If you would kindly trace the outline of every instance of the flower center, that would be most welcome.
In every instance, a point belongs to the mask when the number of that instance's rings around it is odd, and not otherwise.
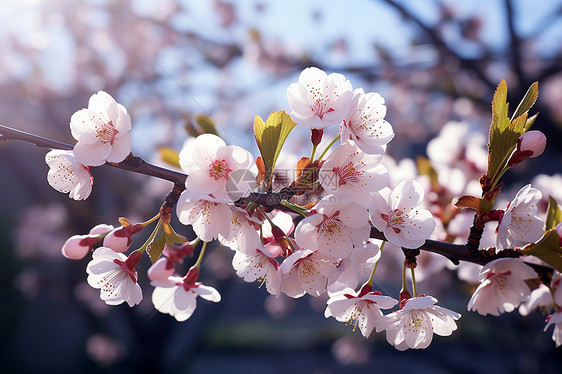
[[[341,167],[335,167],[331,170],[336,174],[338,182],[338,187],[339,187],[348,183],[357,185],[360,181],[359,180],[359,176],[363,174],[363,171],[359,171],[355,168],[353,163],[351,161]]]
[[[227,179],[229,174],[232,170],[228,166],[227,162],[223,159],[224,160],[216,160],[211,164],[209,166],[209,176],[213,177],[216,181],[222,178]]]
[[[403,225],[405,221],[403,217],[404,213],[404,212],[398,209],[395,209],[387,215],[385,214],[381,215],[383,219],[387,221],[387,227],[392,227],[392,228],[397,234],[401,232],[402,226]]]
[[[96,125],[95,129],[96,131],[96,137],[103,143],[109,143],[113,145],[114,140],[119,131],[115,129],[111,121],[108,122],[101,125]]]
[[[323,119],[323,116],[326,114],[334,111],[334,109],[330,107],[330,99],[328,94],[324,94],[321,87],[311,87],[311,92],[313,97],[312,102],[311,108],[314,113],[321,119]]]
[[[335,234],[341,235],[342,228],[343,224],[338,218],[339,214],[339,211],[336,211],[331,217],[325,216],[322,222],[318,227],[317,231],[323,231],[330,235]]]

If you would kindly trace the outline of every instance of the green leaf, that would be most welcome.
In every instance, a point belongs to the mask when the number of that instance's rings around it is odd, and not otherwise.
[[[168,164],[175,167],[180,168],[179,159],[179,152],[176,150],[172,148],[168,147],[157,147],[156,149],[160,154],[161,159]]]
[[[435,191],[439,191],[441,186],[438,180],[438,176],[437,172],[430,162],[430,160],[422,156],[418,156],[416,159],[416,163],[419,174],[424,175],[428,177],[431,185],[431,188]]]
[[[218,136],[218,135],[215,122],[208,116],[204,115],[198,115],[195,117],[195,121],[199,126],[202,129],[203,133],[208,133],[213,134]]]
[[[265,123],[260,117],[256,115],[254,123],[254,134],[266,171],[266,180],[269,181],[272,175],[277,159],[286,139],[296,124],[286,112],[282,111],[270,113]]]
[[[546,230],[555,228],[558,223],[562,222],[562,211],[559,206],[557,202],[553,197],[549,195],[549,204],[547,212],[546,226]]]
[[[167,222],[161,219],[156,226],[152,234],[152,239],[146,248],[146,252],[148,253],[152,263],[155,263],[160,257],[165,246],[171,247],[176,244],[184,244],[187,240],[186,238],[176,233],[171,225]]]
[[[562,247],[560,247],[560,238],[556,230],[550,228],[537,243],[531,243],[522,248],[522,252],[527,255],[532,255],[542,260],[557,270],[562,272]]]
[[[534,82],[529,88],[512,116],[512,120],[522,115],[532,108],[538,97],[538,82]]]
[[[503,79],[495,92],[492,104],[492,123],[490,129],[488,148],[489,153],[488,166],[488,177],[490,181],[497,182],[495,178],[503,169],[516,146],[518,139],[533,123],[534,119],[528,120],[528,115],[526,111],[511,121],[508,119],[507,86]],[[520,104],[520,108],[526,108],[529,104]]]

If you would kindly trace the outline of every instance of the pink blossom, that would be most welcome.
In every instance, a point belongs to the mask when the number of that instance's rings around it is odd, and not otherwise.
[[[87,109],[82,109],[73,114],[70,122],[70,126],[73,137],[78,141],[74,148],[74,154],[77,160],[84,165],[91,166],[98,166],[103,164],[107,161],[116,163],[124,160],[131,151],[131,139],[129,133],[131,126],[131,119],[125,108],[119,104],[107,93],[102,90],[90,97]]]
[[[257,281],[265,284],[267,289],[270,294],[275,295],[279,293],[281,278],[281,273],[279,270],[279,265],[272,254],[261,248],[257,248],[252,251],[236,251],[232,263],[233,267],[236,271],[236,274],[247,282],[252,282]]]
[[[204,241],[211,241],[218,238],[219,234],[226,238],[229,235],[232,216],[232,212],[228,204],[220,202],[213,201],[208,195],[199,193],[193,193],[190,191],[184,191],[180,196],[177,205],[176,210],[179,221],[185,225],[192,225],[194,232]]]
[[[179,155],[180,166],[189,175],[185,182],[187,190],[194,193],[204,193],[210,195],[214,200],[224,202],[232,202],[248,194],[253,188],[255,180],[248,170],[253,161],[251,154],[242,148],[234,145],[226,146],[225,142],[217,136],[212,134],[203,134],[194,139],[188,140],[184,145]]]
[[[378,331],[386,330],[386,335],[387,341],[397,349],[401,351],[411,348],[414,349],[423,349],[428,347],[432,340],[434,334],[442,336],[449,336],[457,327],[455,320],[457,320],[462,316],[460,314],[445,308],[436,305],[437,299],[431,296],[422,295],[418,297],[405,300],[401,302],[402,308],[395,312],[388,314],[381,323],[377,330]]]
[[[380,309],[389,309],[396,305],[398,301],[388,296],[383,296],[379,291],[373,291],[370,285],[365,285],[357,292],[350,288],[346,288],[341,291],[331,295],[330,299],[328,300],[325,312],[326,319],[331,316],[340,322],[353,325],[353,331],[357,326],[365,338],[369,337],[373,330],[382,320],[383,315]]]
[[[295,231],[295,241],[304,249],[317,250],[325,256],[333,258],[344,258],[350,255],[354,245],[358,246],[363,244],[369,237],[370,227],[368,220],[368,213],[365,207],[354,201],[347,195],[336,196],[328,195],[321,199],[309,216],[300,222]]]
[[[75,200],[84,200],[89,196],[92,190],[93,178],[90,172],[90,168],[85,166],[78,162],[72,151],[56,150],[52,150],[45,155],[45,160],[50,169],[47,176],[47,180],[52,187],[58,191],[64,193],[69,193],[69,197]]]
[[[142,299],[142,291],[137,281],[138,274],[135,268],[143,253],[133,252],[129,257],[105,247],[100,247],[94,251],[92,261],[90,261],[87,267],[88,278],[87,279],[89,285],[96,289],[100,289],[100,297],[109,305],[117,305],[126,301],[130,307],[140,303]]]
[[[301,72],[298,83],[292,83],[287,90],[287,96],[291,109],[290,116],[299,125],[314,129],[323,129],[329,126],[339,124],[349,112],[352,97],[353,93],[351,84],[343,75],[335,73],[328,75],[323,71],[315,67],[308,67]]]
[[[276,215],[272,219],[272,221],[278,228],[275,234],[273,233],[271,225],[267,220],[263,223],[262,228],[263,241],[265,249],[275,257],[279,256],[287,248],[286,236],[291,234],[294,229],[293,217],[289,214],[278,210],[275,210],[271,213]]]
[[[531,291],[530,295],[525,302],[521,303],[518,309],[519,313],[523,316],[527,316],[534,310],[541,307],[548,308],[553,305],[553,300],[551,292],[549,288],[545,285],[541,283],[537,288]]]
[[[358,88],[353,93],[350,111],[340,128],[340,138],[343,144],[351,140],[364,152],[368,154],[383,154],[386,149],[386,145],[393,139],[394,135],[392,127],[384,118],[386,114],[386,108],[384,99],[380,94],[371,92],[366,94],[362,88]]]
[[[527,158],[534,158],[540,156],[544,151],[546,144],[546,136],[540,131],[533,130],[524,133],[518,140],[517,147],[510,159],[508,163],[509,166],[512,167],[518,164]]]
[[[216,302],[220,301],[221,297],[217,290],[212,287],[206,286],[197,280],[200,271],[196,268],[191,268],[188,272],[185,277],[170,276],[166,279],[157,279],[150,281],[155,288],[152,295],[152,301],[156,309],[162,313],[169,314],[179,321],[184,321],[191,317],[197,306],[197,297],[199,296],[209,301]]]
[[[88,235],[75,235],[67,239],[61,250],[64,257],[76,260],[84,258],[89,252],[93,250],[93,246],[101,242],[104,235],[114,229],[113,225],[100,224],[91,229]]]
[[[340,291],[344,288],[350,288],[355,289],[359,284],[359,282],[365,280],[370,275],[375,264],[381,258],[381,252],[379,249],[379,245],[372,242],[373,240],[371,239],[362,246],[355,247],[350,256],[346,258],[344,258],[338,263],[335,281],[329,285],[328,290],[331,294]]]
[[[319,296],[325,292],[328,282],[335,270],[335,267],[332,262],[324,257],[317,251],[305,249],[295,252],[285,259],[280,266],[280,270],[283,276],[281,283],[281,291],[290,297],[297,298],[302,296],[306,293],[315,297]]]
[[[523,245],[539,239],[544,233],[544,221],[537,215],[538,211],[537,204],[540,200],[542,196],[541,192],[528,184],[522,188],[516,195],[512,201],[508,203],[507,208],[498,223],[497,232],[496,250],[502,250],[517,245]]]
[[[122,226],[114,229],[105,236],[103,242],[103,246],[110,248],[116,252],[122,253],[127,251],[130,247],[132,240],[131,235],[135,234],[142,230],[143,226],[139,224],[124,227]]]
[[[257,247],[261,246],[261,241],[255,226],[261,224],[260,220],[254,217],[251,217],[246,210],[236,207],[230,207],[232,212],[230,227],[228,236],[223,236],[219,234],[219,239],[222,245],[229,247],[234,250],[243,251],[254,251]]]
[[[512,312],[520,303],[528,298],[531,292],[524,280],[537,278],[536,272],[529,266],[524,263],[520,260],[511,258],[501,258],[490,262],[483,267],[477,279],[481,282],[469,301],[467,309],[475,311],[483,315],[491,314],[497,316],[505,312]]]
[[[352,142],[348,142],[339,146],[333,150],[323,165],[319,173],[319,180],[322,186],[327,193],[337,195],[344,194],[348,194],[352,196],[358,201],[367,201],[371,199],[371,192],[377,191],[388,186],[389,181],[388,176],[388,172],[384,166],[380,163],[382,155],[370,155],[366,154]]]
[[[431,213],[427,210],[420,207],[423,200],[424,194],[423,188],[418,182],[411,180],[402,181],[395,189],[391,190],[387,188],[373,194],[373,206],[371,210],[371,218],[373,225],[384,233],[387,240],[392,243],[400,247],[409,248],[416,248],[422,245],[435,229],[436,224]]]

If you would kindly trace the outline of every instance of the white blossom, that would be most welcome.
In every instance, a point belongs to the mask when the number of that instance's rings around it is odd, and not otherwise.
[[[351,199],[351,197],[344,195],[335,196],[331,195],[327,195],[317,204],[315,210],[306,218],[299,223],[295,231],[295,239],[298,244],[305,249],[318,250],[324,255],[334,258],[344,258],[350,255],[354,245],[362,245],[369,238],[370,228],[367,209]]]
[[[308,67],[301,72],[298,83],[292,83],[287,90],[287,97],[291,108],[290,115],[293,120],[299,125],[314,129],[323,129],[328,126],[339,124],[345,117],[349,111],[353,93],[351,84],[343,75],[335,73],[328,75],[323,71],[315,67]]]
[[[189,191],[183,191],[177,203],[176,211],[179,221],[185,225],[192,225],[193,229],[199,238],[204,241],[211,241],[218,238],[219,234],[224,237],[228,237],[232,218],[232,212],[228,204],[220,202],[213,201],[208,195],[199,193],[192,193]]]
[[[348,142],[337,147],[330,154],[319,172],[319,180],[324,190],[331,195],[348,194],[354,197],[358,201],[363,201],[370,200],[371,196],[371,192],[377,191],[389,185],[388,172],[385,167],[380,163],[382,155],[367,155],[352,142]]]
[[[92,287],[100,290],[100,297],[109,305],[117,305],[126,301],[131,308],[142,300],[142,291],[137,281],[138,274],[134,267],[139,261],[142,254],[138,252],[133,252],[129,257],[105,247],[99,247],[93,253],[93,258],[89,263],[86,270],[88,274],[87,282]]]
[[[402,302],[403,307],[399,310],[385,316],[378,331],[385,330],[387,341],[397,349],[401,351],[411,348],[416,349],[423,349],[428,347],[433,338],[433,334],[444,336],[449,336],[457,327],[455,320],[460,319],[460,314],[445,308],[436,305],[437,299],[431,296],[421,296],[409,299]]]
[[[422,245],[435,229],[436,224],[431,213],[427,210],[420,207],[423,200],[424,194],[423,188],[418,182],[411,180],[407,180],[400,183],[397,187],[392,190],[386,188],[380,191],[373,193],[373,206],[371,209],[371,218],[373,225],[384,233],[388,241],[400,247],[409,248],[416,248]]]
[[[280,270],[282,274],[281,291],[290,297],[297,298],[302,296],[306,293],[316,297],[319,296],[325,292],[329,280],[335,270],[334,264],[329,260],[324,257],[317,251],[304,249],[295,252],[285,259],[280,266]]]
[[[531,291],[524,280],[536,278],[537,274],[532,268],[518,259],[508,258],[501,258],[490,262],[483,267],[477,279],[481,282],[469,301],[467,309],[475,311],[483,315],[491,314],[497,316],[505,312],[512,312],[520,303],[528,298]]]
[[[350,288],[346,288],[339,292],[332,294],[327,303],[325,314],[326,319],[331,316],[338,321],[353,325],[354,329],[358,326],[364,338],[368,338],[373,330],[382,320],[383,315],[380,309],[389,309],[396,305],[398,301],[388,296],[383,296],[379,291],[372,291],[371,285],[364,285],[361,290],[357,292]]]
[[[90,172],[90,168],[85,166],[78,161],[75,156],[73,151],[57,150],[52,150],[45,155],[45,160],[50,169],[47,176],[48,183],[55,189],[60,192],[69,194],[69,197],[75,200],[84,200],[89,196],[92,190],[93,178]]]
[[[90,97],[87,109],[81,109],[72,115],[70,125],[72,135],[78,141],[74,148],[74,155],[79,162],[88,166],[98,166],[103,164],[107,161],[116,163],[124,160],[131,151],[131,140],[129,132],[131,128],[131,119],[125,108],[119,104],[107,93],[102,90]]]
[[[237,275],[242,278],[247,282],[252,282],[256,281],[265,283],[267,289],[270,294],[275,295],[279,293],[281,278],[281,273],[279,270],[279,265],[272,254],[271,254],[266,250],[259,248],[255,248],[254,251],[236,251],[232,263]]]
[[[343,144],[351,140],[364,152],[368,154],[381,154],[385,152],[387,144],[393,139],[394,135],[392,127],[384,118],[386,114],[386,108],[384,99],[380,94],[371,92],[366,94],[362,88],[358,88],[353,92],[353,96],[349,113],[346,117],[340,129],[340,138]]]
[[[498,223],[497,232],[496,250],[502,250],[517,245],[523,245],[539,239],[544,233],[544,221],[537,214],[538,210],[537,205],[543,195],[529,184],[520,189],[512,201],[508,203],[507,208]]]

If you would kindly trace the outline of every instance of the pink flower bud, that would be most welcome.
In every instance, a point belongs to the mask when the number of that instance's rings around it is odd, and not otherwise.
[[[63,246],[61,250],[63,256],[69,259],[78,260],[84,258],[89,252],[92,246],[86,245],[83,241],[85,235],[74,235],[67,240]]]
[[[531,158],[537,157],[543,153],[545,148],[546,142],[546,138],[544,134],[539,131],[533,130],[525,133],[519,138],[517,146],[517,150],[523,153],[526,157]]]
[[[167,262],[168,262],[166,258],[161,258],[155,262],[148,270],[148,276],[151,281],[163,281],[167,280],[171,276],[172,276],[174,272],[174,268],[167,268]]]
[[[122,227],[118,227],[106,235],[103,241],[103,246],[106,247],[111,248],[113,251],[121,253],[126,252],[129,248],[132,242],[131,236],[128,229]]]

